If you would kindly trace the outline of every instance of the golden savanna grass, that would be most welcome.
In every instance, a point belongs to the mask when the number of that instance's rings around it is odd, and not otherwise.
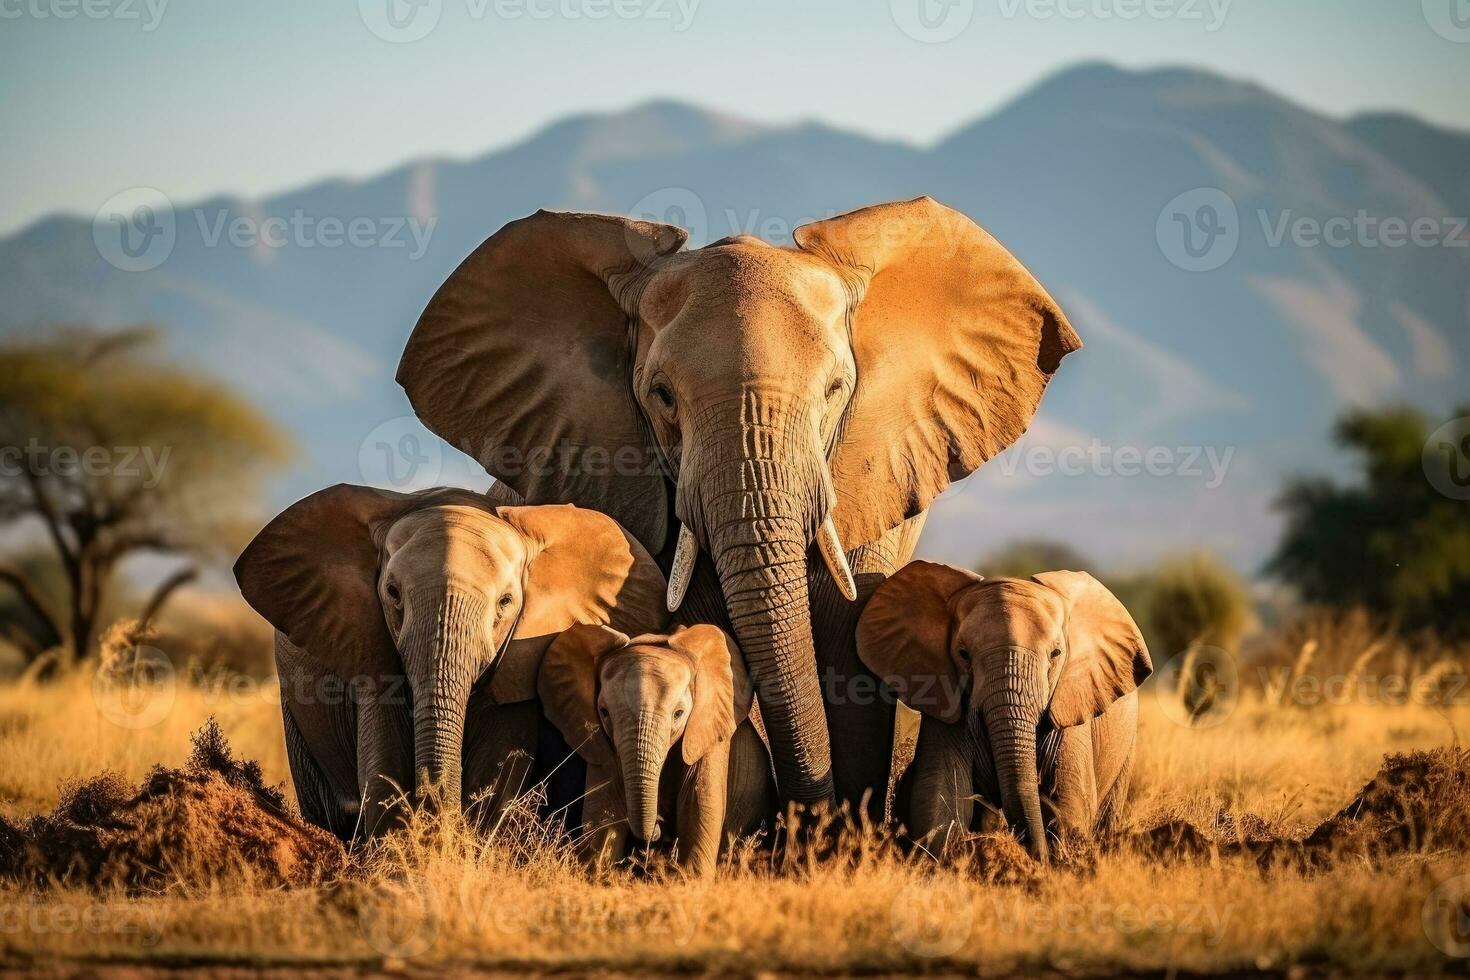
[[[80,960],[112,964],[338,965],[355,969],[446,964],[484,969],[623,970],[646,972],[958,972],[987,974],[1322,969],[1427,972],[1465,969],[1427,937],[1423,913],[1439,884],[1470,872],[1470,857],[1460,852],[1417,852],[1377,862],[1343,861],[1312,875],[1229,856],[1160,863],[1124,847],[1018,885],[990,885],[972,873],[899,856],[870,834],[849,845],[842,860],[793,861],[778,871],[766,852],[747,848],[710,881],[685,881],[669,875],[588,877],[572,853],[519,808],[487,837],[424,820],[357,860],[362,873],[334,884],[288,890],[264,888],[250,880],[180,881],[139,897],[67,887],[0,886],[0,962],[54,966]],[[1141,828],[1180,818],[1201,825],[1254,813],[1278,834],[1301,835],[1344,805],[1381,765],[1384,754],[1459,744],[1470,727],[1470,692],[1452,689],[1441,673],[1420,684],[1438,696],[1389,697],[1356,688],[1323,696],[1273,696],[1269,684],[1248,683],[1234,708],[1184,728],[1174,695],[1145,690],[1129,824]],[[20,682],[0,689],[0,813],[11,821],[55,807],[64,783],[112,769],[137,782],[156,764],[181,765],[190,750],[189,734],[214,716],[240,758],[258,760],[268,781],[289,783],[275,692],[269,683],[200,684],[179,679],[154,691],[166,707],[77,671],[53,683]],[[1304,677],[1313,669],[1300,650],[1282,665]]]

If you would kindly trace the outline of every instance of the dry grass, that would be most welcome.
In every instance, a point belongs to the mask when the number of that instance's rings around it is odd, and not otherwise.
[[[1021,885],[993,886],[974,874],[898,858],[871,839],[850,846],[848,860],[802,862],[778,873],[764,852],[743,852],[713,880],[587,878],[569,851],[519,813],[488,839],[425,822],[360,858],[362,875],[329,887],[270,890],[246,879],[175,883],[133,900],[118,891],[0,886],[0,962],[44,964],[71,961],[352,965],[372,969],[405,961],[491,969],[632,970],[647,972],[1038,972],[1283,970],[1295,966],[1418,972],[1465,968],[1428,940],[1421,916],[1437,884],[1470,872],[1465,853],[1413,853],[1378,863],[1347,862],[1313,875],[1261,869],[1247,857],[1161,864],[1125,850],[1101,854],[1091,870],[1049,871]],[[1208,826],[1218,815],[1258,814],[1273,832],[1299,835],[1339,809],[1377,770],[1384,754],[1459,743],[1470,722],[1465,692],[1452,704],[1276,704],[1251,687],[1214,728],[1181,727],[1166,696],[1146,693],[1130,820],[1139,827],[1178,817]],[[0,811],[12,819],[56,806],[63,782],[111,769],[140,781],[156,763],[179,766],[189,753],[189,733],[215,715],[238,756],[260,761],[267,781],[289,781],[272,688],[204,689],[177,683],[165,710],[132,703],[80,672],[53,685],[0,687]],[[121,728],[109,718],[130,718],[150,724]]]

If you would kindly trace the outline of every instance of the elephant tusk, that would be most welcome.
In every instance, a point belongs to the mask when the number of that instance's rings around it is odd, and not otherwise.
[[[856,601],[858,596],[857,588],[833,520],[829,514],[822,524],[817,534],[817,540],[824,562],[831,573],[842,595],[850,602]]]
[[[698,544],[692,532],[681,523],[675,552],[669,577],[666,601],[668,612],[676,612],[684,600],[698,555]]]

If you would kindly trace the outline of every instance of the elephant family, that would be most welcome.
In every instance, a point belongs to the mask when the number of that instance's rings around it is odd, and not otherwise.
[[[1124,799],[1136,739],[1138,686],[1153,672],[1145,640],[1123,603],[1089,574],[1070,571],[1044,572],[1030,579],[986,578],[942,564],[916,560],[879,586],[860,618],[857,636],[860,657],[922,717],[914,759],[904,785],[901,817],[916,840],[947,840],[953,830],[973,827],[975,798],[1000,807],[1008,824],[1025,833],[1032,855],[1047,860],[1049,824],[1090,834]],[[1043,793],[1053,811],[1048,820],[1041,811]]]
[[[910,557],[931,500],[1023,434],[1063,356],[1081,345],[1056,303],[1010,253],[966,216],[925,198],[873,207],[799,227],[791,249],[744,235],[683,251],[688,232],[669,225],[594,214],[540,212],[502,227],[467,258],[429,301],[407,344],[396,376],[427,427],[472,456],[531,503],[571,502],[610,514],[635,535],[666,569],[677,623],[712,623],[732,631],[751,671],[783,799],[803,803],[868,798],[869,812],[881,814],[891,755],[893,708],[856,657],[853,634],[862,599]]]
[[[390,804],[400,789],[437,787],[447,805],[456,806],[509,777],[501,765],[536,751],[540,713],[534,686],[541,656],[557,635],[574,623],[604,623],[630,630],[660,629],[667,621],[662,573],[641,545],[606,515],[569,506],[498,507],[470,491],[442,489],[406,494],[343,484],[315,493],[286,509],[257,535],[234,566],[243,597],[277,629],[276,653],[289,762],[302,811],[311,821],[347,839],[384,830]]]
[[[776,811],[775,792],[768,751],[750,718],[754,696],[740,652],[727,633],[712,625],[695,625],[667,633],[633,637],[602,626],[575,626],[553,642],[543,658],[538,688],[547,715],[587,763],[588,801],[583,825],[610,831],[595,844],[601,858],[622,855],[624,828],[649,844],[662,838],[661,823],[671,824],[678,866],[696,875],[713,872],[722,843],[755,832]]]

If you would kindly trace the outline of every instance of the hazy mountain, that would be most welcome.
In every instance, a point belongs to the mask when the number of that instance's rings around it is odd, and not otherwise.
[[[784,242],[800,223],[875,202],[928,193],[972,215],[1014,249],[1061,300],[1088,346],[1064,363],[1031,436],[938,504],[923,548],[931,555],[966,562],[1016,534],[1063,536],[1107,564],[1127,564],[1175,547],[1209,546],[1252,568],[1275,538],[1269,503],[1284,473],[1342,465],[1324,442],[1332,419],[1344,405],[1406,399],[1442,414],[1465,389],[1470,343],[1470,233],[1452,219],[1470,214],[1470,137],[1393,113],[1337,120],[1314,113],[1254,85],[1186,69],[1135,73],[1093,64],[1066,72],[930,148],[885,142],[815,124],[770,127],[671,102],[564,120],[513,147],[471,160],[422,160],[364,182],[325,182],[260,201],[173,202],[177,238],[165,261],[147,272],[120,272],[101,257],[90,218],[53,217],[0,242],[0,328],[60,320],[118,324],[147,319],[167,325],[176,350],[250,393],[302,438],[303,459],[277,491],[282,502],[332,480],[391,481],[386,460],[399,449],[426,456],[413,482],[484,480],[469,462],[419,443],[392,375],[402,343],[427,298],[466,252],[506,221],[542,207],[652,214],[690,226],[697,245],[741,230]],[[1153,449],[1153,475],[1119,475],[1112,452]],[[286,238],[280,247],[231,237],[232,222],[263,229],[273,217]],[[1420,243],[1395,241],[1387,218],[1420,230]],[[367,230],[356,243],[336,242],[355,219]],[[1047,452],[1072,447],[1063,473]]]

